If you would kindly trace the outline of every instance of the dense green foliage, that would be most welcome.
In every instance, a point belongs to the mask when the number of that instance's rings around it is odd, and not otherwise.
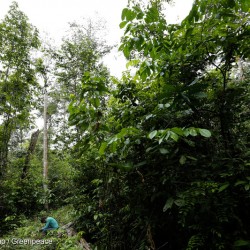
[[[84,149],[77,166],[80,171],[77,181],[79,191],[75,208],[80,212],[79,225],[89,233],[90,241],[94,240],[101,249],[234,249],[243,246],[249,246],[249,163],[249,78],[246,72],[237,78],[235,74],[239,60],[247,60],[249,56],[248,40],[249,36],[249,6],[246,1],[196,1],[188,17],[179,25],[168,25],[157,1],[142,7],[138,2],[123,10],[120,27],[125,29],[120,49],[129,60],[128,67],[136,68],[136,74],[132,76],[125,72],[121,80],[115,80],[100,122],[99,131],[92,131],[93,139],[89,140],[88,134],[84,134],[85,129],[83,116],[90,111],[80,105],[89,83],[85,81],[77,110],[69,109],[71,116],[75,118],[78,129],[83,133],[83,141],[76,146],[78,150]]]
[[[0,24],[0,113],[0,185],[1,189],[0,200],[0,204],[1,232],[5,227],[5,220],[9,225],[15,217],[13,214],[19,210],[14,204],[14,200],[18,199],[17,193],[22,196],[18,191],[22,188],[10,177],[14,177],[20,178],[21,172],[17,173],[8,168],[10,159],[8,157],[10,148],[16,159],[11,159],[14,168],[22,169],[23,160],[21,160],[21,156],[22,152],[18,150],[18,145],[23,139],[23,134],[29,130],[30,122],[30,110],[33,105],[33,98],[32,91],[37,84],[35,77],[35,72],[32,66],[32,59],[31,52],[38,48],[39,44],[37,31],[32,25],[28,23],[28,19],[18,8],[17,4],[13,3],[8,13],[5,18]],[[31,196],[30,205],[26,208],[29,210],[33,202],[35,194]],[[20,199],[20,208],[26,203],[24,196],[22,202]],[[35,185],[32,185],[25,188],[32,190]]]
[[[186,250],[207,249],[248,249],[250,245],[250,198],[249,194],[250,184],[250,122],[249,118],[250,88],[249,43],[250,34],[249,17],[250,5],[247,0],[196,0],[188,16],[179,24],[167,24],[164,10],[165,1],[153,0],[143,4],[139,1],[131,1],[121,14],[120,28],[124,29],[124,35],[119,48],[128,60],[127,70],[120,79],[111,76],[100,59],[111,49],[95,35],[95,29],[90,22],[87,28],[77,24],[71,24],[71,34],[65,38],[59,50],[51,50],[49,54],[56,68],[50,72],[55,74],[56,85],[51,88],[49,110],[50,121],[49,180],[49,193],[44,195],[42,188],[42,146],[40,138],[32,156],[27,177],[20,179],[29,141],[17,142],[18,150],[11,149],[8,156],[9,162],[5,167],[6,172],[2,179],[1,212],[1,235],[17,225],[18,219],[23,220],[23,215],[31,215],[42,210],[46,201],[53,209],[71,203],[77,230],[96,250],[103,249],[152,249]],[[74,250],[74,243],[69,244],[70,239],[65,239],[57,243],[58,249],[63,249],[62,241]],[[1,115],[13,115],[5,108],[11,103],[6,101],[1,107],[5,110]],[[2,145],[7,145],[15,133],[12,129],[8,139],[2,139]],[[26,226],[15,231],[21,234],[22,230],[33,231]],[[22,93],[17,92],[16,101],[22,97]],[[5,119],[0,126],[4,132]],[[38,62],[35,70],[41,73]],[[27,127],[26,123],[20,121],[20,126]],[[16,110],[21,108],[13,101]],[[31,107],[23,103],[26,108]]]
[[[2,176],[6,170],[9,142],[14,131],[23,129],[28,126],[27,120],[32,101],[32,96],[31,91],[32,87],[36,85],[34,68],[33,70],[32,66],[31,51],[39,47],[38,35],[36,30],[29,24],[26,16],[22,12],[18,10],[16,2],[14,3],[3,21],[0,25],[0,82],[1,101],[0,106],[0,116],[1,120],[0,131],[0,175]]]

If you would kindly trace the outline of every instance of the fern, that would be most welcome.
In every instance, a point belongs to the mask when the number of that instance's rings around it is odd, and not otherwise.
[[[204,237],[200,234],[195,234],[197,235],[193,235],[189,240],[186,250],[195,250],[204,249]]]

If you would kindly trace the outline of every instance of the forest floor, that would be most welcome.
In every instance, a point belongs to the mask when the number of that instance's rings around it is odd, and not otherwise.
[[[81,232],[74,235],[68,235],[67,231],[60,227],[69,223],[73,220],[73,216],[72,211],[74,211],[71,206],[66,206],[56,210],[52,210],[46,213],[47,216],[53,217],[58,221],[59,225],[59,229],[51,231],[44,237],[40,231],[40,230],[44,225],[40,222],[40,218],[45,215],[44,212],[35,215],[31,218],[23,218],[21,222],[21,226],[16,228],[0,239],[0,249],[6,250],[10,249],[11,250],[15,249],[20,250],[75,250],[84,249],[81,244],[82,238]]]

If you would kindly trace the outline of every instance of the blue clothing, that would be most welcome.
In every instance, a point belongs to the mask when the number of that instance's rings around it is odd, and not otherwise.
[[[58,223],[55,219],[51,217],[47,217],[46,221],[46,225],[42,228],[42,231],[45,232],[48,230],[58,229],[59,227]]]

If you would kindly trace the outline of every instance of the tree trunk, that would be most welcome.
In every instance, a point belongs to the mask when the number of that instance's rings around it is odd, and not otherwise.
[[[40,132],[39,128],[36,132],[32,133],[29,147],[27,151],[24,164],[22,173],[21,178],[21,179],[25,179],[28,173],[28,171],[30,163],[30,157],[33,153],[35,149],[38,138]]]
[[[47,181],[48,183],[48,141],[47,122],[47,112],[48,100],[46,86],[44,89],[44,119],[43,144],[43,185],[45,196],[47,198],[48,185]],[[48,209],[48,204],[47,199],[45,199],[45,209],[49,210]]]
[[[8,146],[11,136],[12,128],[12,124],[10,121],[9,116],[8,116],[6,121],[3,122],[0,129],[0,177],[4,176],[5,173],[7,168],[8,158],[8,154],[9,146]]]

